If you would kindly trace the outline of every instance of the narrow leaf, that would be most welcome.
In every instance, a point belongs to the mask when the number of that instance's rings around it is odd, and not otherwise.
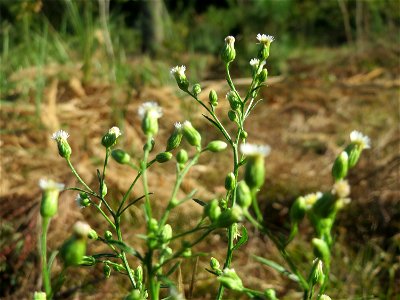
[[[244,225],[243,227],[242,225],[242,235],[238,241],[233,248],[235,250],[237,250],[238,249],[248,241],[248,235],[247,230]]]
[[[287,276],[290,279],[296,282],[299,282],[299,278],[294,274],[289,271],[285,268],[279,264],[275,262],[259,256],[252,255],[257,261],[274,269],[283,275]]]
[[[207,205],[208,204],[203,201],[199,199],[193,198],[192,200],[201,206],[203,206],[203,207]]]

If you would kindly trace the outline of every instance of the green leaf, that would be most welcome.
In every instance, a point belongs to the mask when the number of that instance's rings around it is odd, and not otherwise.
[[[238,241],[233,248],[235,250],[237,250],[238,249],[248,241],[248,236],[247,229],[242,224],[242,235]]]
[[[141,260],[143,260],[142,256],[134,249],[123,242],[116,240],[108,240],[107,242],[110,244],[115,246],[121,250],[127,253],[137,257]]]
[[[203,201],[199,199],[193,198],[192,200],[201,206],[203,206],[203,207],[207,205],[208,204]]]
[[[47,268],[49,273],[51,272],[51,268],[53,264],[55,259],[59,252],[58,250],[54,251],[53,251],[50,256],[48,262]]]
[[[290,279],[296,282],[298,282],[300,281],[298,277],[294,274],[292,273],[282,266],[275,262],[258,256],[252,255],[257,261],[274,269],[283,275],[287,276]]]
[[[176,269],[180,266],[181,262],[182,261],[177,261],[173,266],[173,267],[164,275],[168,277],[169,276],[176,271]]]

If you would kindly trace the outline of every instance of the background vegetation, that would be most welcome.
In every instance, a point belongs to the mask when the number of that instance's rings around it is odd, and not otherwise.
[[[374,143],[370,156],[360,165],[360,173],[351,175],[350,180],[355,187],[352,194],[353,202],[339,220],[337,232],[336,266],[329,291],[333,299],[396,299],[400,292],[399,267],[400,194],[399,179],[399,79],[400,5],[398,0],[357,1],[353,0],[322,1],[304,0],[242,0],[110,1],[42,0],[22,1],[0,0],[0,36],[1,172],[0,201],[1,232],[0,247],[0,297],[15,299],[29,298],[38,285],[37,267],[39,263],[36,247],[39,194],[38,177],[51,176],[70,185],[74,184],[48,141],[49,134],[61,127],[67,128],[74,137],[73,148],[81,159],[83,172],[98,164],[97,139],[108,127],[115,124],[122,128],[133,154],[140,149],[140,134],[135,130],[139,123],[134,117],[137,105],[150,97],[167,106],[165,128],[173,123],[177,115],[192,118],[190,103],[180,99],[183,95],[167,86],[174,81],[169,76],[169,67],[185,63],[191,80],[203,82],[205,88],[217,88],[221,98],[226,91],[222,85],[223,73],[218,55],[225,36],[232,35],[236,38],[237,60],[234,66],[234,77],[245,79],[248,75],[248,62],[255,54],[256,33],[267,33],[275,36],[268,68],[273,76],[270,87],[263,91],[267,103],[250,126],[255,132],[254,141],[267,142],[283,153],[273,153],[267,169],[271,175],[263,192],[264,208],[270,222],[279,230],[287,231],[287,208],[297,195],[329,186],[327,171],[335,153],[352,129],[358,129],[370,135]],[[248,261],[247,256],[239,256],[238,261],[249,275],[249,283],[262,287],[277,286],[282,299],[296,299],[295,288],[272,272]],[[124,294],[123,282],[102,283],[103,291],[96,283],[101,277],[101,271],[95,274],[83,274],[84,281],[68,281],[64,297],[74,295],[77,286],[82,288],[84,298],[96,297],[94,291]],[[100,228],[105,226],[91,219],[88,212],[77,212],[72,203],[73,195],[66,195],[64,211],[50,241],[57,248],[63,235],[69,236],[65,226],[83,215]],[[218,188],[210,190],[218,179],[198,171],[193,173],[194,182],[187,183],[204,187],[203,194],[218,193]],[[255,239],[245,249],[249,253],[274,255],[273,248],[254,233]],[[210,297],[206,274],[200,272],[193,297],[199,299]],[[194,267],[192,261],[183,272],[183,288],[188,296],[189,279]],[[114,189],[124,190],[124,179],[118,180],[118,174],[130,176],[119,169],[115,174]],[[305,238],[294,246],[301,262],[304,248],[310,246]],[[153,176],[153,188],[163,184],[163,171]],[[212,239],[217,247],[223,245],[225,236]],[[140,228],[135,210],[130,223]],[[207,263],[205,259],[199,263],[203,271]],[[167,137],[169,131],[165,129],[160,138]],[[216,166],[224,170],[223,161]],[[307,226],[302,232],[307,236]]]

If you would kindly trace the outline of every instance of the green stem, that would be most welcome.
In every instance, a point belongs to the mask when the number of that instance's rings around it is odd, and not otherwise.
[[[148,188],[147,174],[146,169],[147,171],[147,162],[151,146],[151,143],[152,137],[148,135],[144,151],[144,154],[143,159],[141,165],[142,180],[143,184],[143,188],[145,196],[145,216],[146,214],[148,228],[149,228],[151,219],[152,217],[152,213],[150,200]]]
[[[42,271],[42,277],[44,289],[47,297],[50,299],[52,293],[50,276],[47,264],[47,233],[49,226],[50,220],[52,220],[48,217],[43,217],[42,220],[41,244],[41,249]]]
[[[252,206],[256,216],[258,222],[262,222],[263,218],[263,216],[258,204],[257,197],[257,191],[258,190],[254,189],[251,191],[252,201]]]
[[[136,283],[134,277],[134,276],[127,260],[125,252],[122,249],[121,252],[121,259],[125,268],[127,271],[129,279],[133,288],[136,288]],[[115,219],[116,230],[119,242],[123,242],[122,234],[120,228],[120,219],[121,218],[117,217]]]
[[[80,183],[89,191],[92,192],[94,191],[84,182],[75,169],[72,164],[70,160],[71,159],[66,159],[67,162],[71,170]]]

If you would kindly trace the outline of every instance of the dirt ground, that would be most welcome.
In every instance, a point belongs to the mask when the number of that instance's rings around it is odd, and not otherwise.
[[[266,160],[267,180],[260,196],[261,205],[268,222],[274,230],[286,233],[288,207],[297,195],[319,190],[328,190],[331,186],[330,170],[333,160],[347,141],[352,130],[360,130],[372,139],[372,149],[364,152],[358,165],[348,177],[352,187],[352,201],[340,215],[337,222],[332,283],[328,292],[333,299],[382,299],[392,287],[391,296],[399,294],[400,195],[399,66],[392,67],[377,65],[366,68],[358,61],[344,55],[329,63],[309,63],[295,59],[289,62],[290,75],[270,78],[269,85],[261,91],[263,99],[246,124],[250,142],[270,145],[273,151]],[[73,150],[72,161],[83,178],[96,186],[96,170],[102,163],[104,151],[100,144],[101,136],[113,125],[119,126],[123,133],[119,146],[138,158],[143,141],[136,109],[141,103],[150,99],[157,101],[164,109],[154,153],[162,150],[175,122],[189,118],[203,133],[206,140],[221,138],[201,115],[197,106],[173,87],[147,88],[126,91],[99,82],[83,86],[78,75],[63,82],[49,75],[39,118],[35,114],[34,96],[3,103],[1,109],[1,159],[0,210],[1,225],[0,264],[1,297],[5,299],[29,299],[32,292],[40,288],[39,259],[37,252],[38,222],[40,191],[37,183],[40,178],[49,177],[73,187],[76,182],[63,160],[58,156],[55,144],[50,138],[52,132],[64,127],[71,135],[69,141]],[[243,249],[235,254],[233,265],[248,286],[263,289],[274,286],[282,299],[296,299],[300,297],[294,285],[273,271],[256,263],[249,253],[275,259],[278,255],[271,243],[247,225],[251,238]],[[189,174],[182,187],[182,193],[198,188],[198,198],[208,200],[223,194],[225,173],[230,169],[230,153],[206,155]],[[73,270],[72,274],[82,274],[81,281],[67,280],[64,298],[75,299],[98,299],[100,293],[104,299],[117,299],[127,292],[120,287],[126,282],[117,276],[105,281],[99,268],[94,272]],[[59,212],[52,224],[49,239],[50,248],[56,249],[69,234],[71,226],[79,219],[86,219],[99,233],[106,229],[105,224],[94,217],[93,209],[76,209],[74,192],[62,192]],[[151,169],[150,189],[156,196],[156,207],[164,207],[175,177],[170,175],[173,168],[173,163]],[[206,269],[210,255],[201,256],[197,265],[193,299],[205,299],[211,297],[214,284]],[[130,169],[111,163],[108,175],[108,187],[115,200],[128,187],[134,175]],[[187,226],[201,214],[201,208],[191,201],[171,216],[171,222],[180,228]],[[223,260],[226,238],[224,232],[218,232],[194,249],[200,252],[211,252],[213,256]],[[136,244],[139,240],[132,234],[142,230],[143,216],[139,206],[130,210],[125,220],[128,243]],[[223,80],[207,80],[203,86],[202,98],[206,99],[210,88],[216,89],[221,98],[217,111],[227,125],[229,120],[223,112],[228,106],[224,96],[227,90]],[[307,258],[300,248],[309,246],[310,228],[305,224],[301,228],[302,237],[290,247],[300,265]],[[183,264],[181,281],[187,295],[196,259],[189,259]],[[239,91],[247,79],[239,80]],[[134,191],[134,195],[142,195],[140,188]],[[99,247],[92,243],[90,251]],[[18,76],[29,76],[22,71]],[[76,292],[77,286],[84,287]]]

